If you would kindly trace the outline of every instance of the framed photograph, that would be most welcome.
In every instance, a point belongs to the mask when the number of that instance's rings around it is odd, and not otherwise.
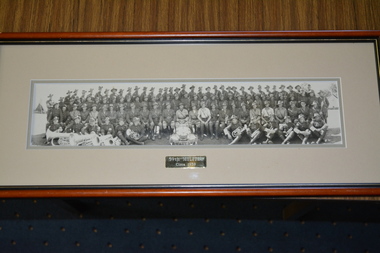
[[[380,123],[379,88],[379,31],[322,31],[316,32],[120,33],[0,33],[0,110],[1,122],[0,197],[157,196],[320,196],[343,195],[380,195],[379,149],[380,135],[377,130]]]

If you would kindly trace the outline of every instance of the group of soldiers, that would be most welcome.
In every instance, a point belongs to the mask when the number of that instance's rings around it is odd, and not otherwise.
[[[305,145],[311,136],[315,136],[317,144],[324,141],[326,134],[329,102],[324,91],[320,91],[316,94],[309,83],[300,85],[280,85],[277,89],[277,85],[233,86],[217,85],[206,87],[202,86],[196,87],[192,84],[189,88],[185,84],[174,87],[157,88],[157,93],[154,86],[150,88],[137,86],[125,89],[104,89],[100,86],[95,94],[94,89],[83,90],[80,95],[78,90],[70,91],[54,103],[53,94],[49,95],[46,104],[48,109],[46,130],[56,132],[86,134],[110,135],[120,138],[122,145],[137,144],[143,145],[147,139],[168,138],[175,132],[178,126],[187,126],[201,141],[205,138],[215,139],[226,138],[230,140],[229,144],[236,144],[245,136],[250,139],[249,144],[265,143],[270,144],[275,139],[281,140],[281,144],[289,144],[294,137],[298,136]]]

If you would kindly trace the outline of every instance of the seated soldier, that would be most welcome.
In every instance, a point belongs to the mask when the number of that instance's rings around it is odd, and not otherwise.
[[[175,121],[176,121],[176,125],[179,124],[188,124],[189,114],[188,110],[184,108],[184,104],[182,102],[180,103],[179,104],[179,108],[176,112]]]
[[[250,139],[250,144],[254,145],[258,144],[257,140],[258,141],[262,135],[263,130],[262,128],[261,121],[259,117],[252,119],[247,130],[247,134],[250,135],[251,141]]]
[[[145,129],[141,123],[140,120],[140,118],[136,117],[134,117],[133,120],[133,124],[131,125],[129,125],[129,127],[126,132],[126,139],[131,142],[135,144],[142,145],[144,145],[144,140],[145,142],[148,138],[148,136],[146,134]]]
[[[201,134],[200,138],[201,142],[203,140],[204,136],[207,136],[208,128],[208,124],[211,119],[211,114],[210,110],[206,107],[206,103],[205,102],[201,102],[201,107],[198,111],[198,119],[200,122],[200,134]]]
[[[68,124],[65,130],[66,133],[74,133],[81,134],[83,129],[85,126],[86,125],[81,122],[81,118],[82,117],[78,116],[74,119],[73,123],[72,121],[69,125]]]
[[[45,144],[50,144],[50,140],[48,138],[48,131],[59,133],[63,131],[62,125],[59,122],[59,116],[58,118],[57,116],[53,118],[51,123],[49,124],[47,124],[47,130],[46,137],[47,139]]]
[[[174,122],[175,116],[175,112],[171,107],[171,103],[169,102],[166,103],[166,107],[162,112],[162,132],[169,140],[169,136],[172,134],[175,127],[175,120]]]
[[[316,144],[318,144],[322,142],[320,141],[326,142],[325,137],[327,132],[328,126],[325,121],[319,113],[314,113],[312,120],[310,124],[310,129],[312,133],[312,135],[318,138],[316,142]]]
[[[129,127],[125,123],[125,119],[122,117],[121,116],[118,120],[119,122],[115,129],[115,136],[116,136],[121,140],[121,144],[124,145],[130,145],[130,143],[126,138],[126,134]]]
[[[279,135],[278,130],[279,130],[279,126],[277,121],[276,120],[272,118],[273,119],[269,119],[264,125],[263,123],[263,130],[265,134],[266,140],[262,142],[264,143],[262,144],[273,144],[273,143],[272,139],[277,135]]]
[[[190,128],[191,128],[193,134],[197,135],[199,131],[200,126],[200,122],[198,118],[198,112],[197,107],[194,103],[192,106],[192,110],[189,113]]]
[[[82,130],[82,134],[95,134],[99,135],[100,129],[100,127],[96,124],[96,120],[94,118],[90,118],[89,121],[89,122]]]
[[[144,127],[147,134],[151,133],[150,132],[150,128],[149,119],[150,111],[148,109],[148,103],[141,103],[142,110],[141,108],[140,113],[140,121],[143,126]]]
[[[216,104],[212,103],[210,112],[211,118],[209,122],[208,128],[210,132],[211,138],[212,139],[214,138],[219,139],[220,132],[219,131],[219,125],[220,127],[219,118],[219,109],[216,108]]]
[[[103,135],[114,135],[114,125],[110,122],[110,118],[106,116],[104,124],[100,126],[100,134]]]
[[[306,144],[308,139],[311,134],[311,132],[309,128],[309,124],[306,120],[304,115],[302,114],[301,113],[298,117],[298,120],[295,120],[294,125],[294,131],[297,135],[302,141],[302,144]]]
[[[294,122],[293,124],[290,116],[286,116],[285,118],[285,122],[283,124],[279,124],[279,129],[281,134],[280,138],[281,137],[283,141],[281,144],[290,144],[290,140],[295,136],[294,127]]]
[[[155,102],[152,104],[153,108],[154,109],[150,110],[149,118],[150,122],[150,128],[151,134],[152,132],[151,139],[154,141],[157,135],[159,139],[161,139],[162,121],[161,110],[157,107],[160,105],[156,102]]]
[[[243,129],[242,125],[237,116],[233,115],[231,119],[231,121],[229,125],[224,129],[224,133],[231,142],[228,144],[231,145],[236,144],[242,137],[245,132],[246,134],[247,127],[244,127]]]

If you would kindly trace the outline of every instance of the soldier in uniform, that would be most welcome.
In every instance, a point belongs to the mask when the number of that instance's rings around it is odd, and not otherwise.
[[[221,91],[219,91],[217,85],[214,85],[213,90],[214,90],[212,94],[213,94],[218,100],[221,94]]]
[[[190,127],[193,133],[196,135],[199,133],[200,123],[199,119],[198,118],[198,110],[196,105],[194,104],[193,103],[191,111],[189,113]]]
[[[288,115],[291,119],[292,122],[297,119],[299,114],[300,114],[300,111],[298,107],[296,107],[297,102],[295,101],[290,101],[290,107],[288,109]]]
[[[198,111],[198,119],[200,122],[200,135],[201,133],[200,140],[202,141],[205,134],[207,137],[208,128],[208,124],[211,119],[211,113],[209,109],[207,108],[206,107],[206,103],[202,102],[201,104],[201,108]]]
[[[220,92],[219,97],[220,99],[222,95],[225,99],[226,97],[227,99],[228,93],[225,89],[225,86],[223,85],[220,86]]]
[[[238,112],[237,116],[238,116],[240,122],[241,122],[243,126],[246,125],[247,125],[247,127],[250,122],[250,111],[247,110],[247,107],[245,103],[243,101],[241,104],[241,108]]]
[[[272,139],[277,135],[279,135],[279,131],[278,122],[273,118],[271,118],[263,124],[263,131],[265,135],[266,139],[266,140],[261,143],[265,144],[271,144],[273,143]]]
[[[294,100],[296,100],[297,94],[293,89],[293,86],[292,85],[288,85],[287,88],[288,89],[287,96],[288,102],[290,101],[290,97],[293,96],[294,98]]]
[[[317,113],[321,115],[321,111],[320,109],[317,101],[313,101],[315,102],[312,102],[310,110],[310,115],[315,115],[313,114]]]
[[[299,96],[301,96],[302,91],[302,87],[300,85],[296,85],[295,87],[295,91],[294,91],[296,95],[295,98],[298,103],[299,103]]]
[[[309,102],[308,96],[307,98],[305,90],[301,89],[301,91],[298,95],[298,101],[302,106],[302,102],[305,102],[306,105],[308,105],[308,100]]]
[[[288,98],[289,94],[285,89],[286,88],[285,85],[282,84],[279,88],[280,90],[278,95],[282,94],[283,98],[284,99],[286,100]]]
[[[123,119],[124,123],[126,122],[127,118],[127,113],[124,109],[124,104],[120,104],[119,107],[119,111],[116,112],[117,123],[118,121],[120,124],[120,119]]]
[[[67,106],[64,104],[62,107],[62,125],[65,126],[70,122],[70,114],[68,110],[67,111]]]
[[[176,112],[176,115],[175,120],[177,123],[178,124],[188,124],[189,117],[189,113],[187,109],[184,108],[184,104],[183,103],[179,103],[179,108]]]
[[[258,108],[257,103],[256,101],[252,102],[252,109],[250,109],[250,120],[253,121],[257,119],[258,119],[260,123],[261,121],[261,110],[262,109]]]
[[[179,93],[175,93],[174,95],[174,99],[171,102],[172,105],[170,106],[175,110],[179,108],[179,106],[180,102],[181,104],[180,95]],[[176,92],[178,88],[179,91],[178,87],[176,90],[175,88]]]
[[[328,112],[329,104],[329,100],[327,98],[325,93],[321,90],[318,94],[319,94],[318,102],[319,108],[321,108],[322,115],[321,115],[326,122],[327,124]]]
[[[90,117],[88,125],[84,127],[82,133],[85,134],[99,134],[100,130],[100,128],[96,123],[95,119],[91,118]]]
[[[263,121],[265,122],[272,121],[274,118],[274,112],[273,108],[270,107],[270,102],[267,100],[264,102],[265,106],[262,110],[261,112],[262,118]]]
[[[48,123],[54,121],[52,120],[56,117],[58,117],[60,123],[64,122],[63,121],[63,117],[61,109],[59,107],[59,103],[54,103],[53,107],[49,110],[48,121]]]
[[[154,141],[157,135],[159,139],[161,138],[162,124],[162,118],[161,111],[158,107],[158,103],[156,102],[154,103],[153,104],[153,108],[150,112],[149,117],[151,130],[152,134],[151,139]]]
[[[105,124],[105,118],[108,117],[108,113],[107,108],[108,108],[107,104],[103,104],[102,106],[102,110],[98,113],[98,117],[97,124],[101,126],[101,125]]]
[[[208,99],[211,97],[211,87],[206,87],[206,91],[203,95],[204,100],[205,98]]]
[[[52,122],[48,125],[47,129],[53,132],[62,132],[63,130],[62,126],[59,122],[59,119],[56,115],[52,120]]]
[[[279,104],[278,105],[277,109],[276,107],[274,112],[275,116],[275,120],[280,124],[284,123],[285,122],[285,118],[288,116],[287,113],[287,109],[283,107],[283,101],[279,100],[277,104]]]
[[[315,93],[314,90],[311,89],[311,84],[305,84],[305,88],[303,89],[305,89],[305,93],[306,97],[310,97],[311,92],[312,93]]]
[[[273,93],[270,93],[269,96],[268,101],[269,99],[270,105],[271,108],[276,108],[276,107],[277,102],[276,101]]]
[[[181,102],[184,106],[185,109],[190,110],[191,110],[191,102],[189,98],[189,93],[184,93],[182,99],[181,97]]]
[[[225,129],[225,127],[229,124],[229,120],[232,115],[229,109],[228,110],[228,105],[227,101],[225,101],[222,103],[222,107],[219,111],[219,119],[220,127],[221,129]]]
[[[213,139],[215,137],[218,141],[220,133],[219,132],[219,124],[220,126],[219,119],[219,110],[216,105],[217,104],[211,104],[210,116],[211,116],[209,123],[208,130],[209,128],[211,139]]]
[[[141,97],[138,96],[134,97],[134,100],[135,108],[140,111],[142,108],[140,98]]]
[[[134,103],[131,103],[130,105],[131,107],[129,111],[127,111],[127,123],[130,125],[134,124],[133,123],[133,118],[137,117],[137,119],[140,115],[140,111],[136,108]]]
[[[315,101],[316,103],[318,99],[317,98],[314,91],[313,90],[309,93],[308,100],[308,105],[311,106],[312,106],[312,105]]]
[[[82,122],[83,123],[87,123],[89,119],[89,113],[90,113],[87,109],[87,104],[85,103],[83,104],[82,105],[82,110],[80,111],[80,115]]]
[[[273,94],[274,99],[276,102],[279,98],[279,94],[282,92],[277,91],[277,87],[278,86],[274,85],[272,86],[272,90],[271,94]],[[280,90],[282,90],[284,89],[282,88],[286,86],[282,85],[280,86]]]
[[[121,144],[124,145],[130,145],[130,143],[126,138],[126,134],[129,127],[125,123],[125,119],[123,117],[119,117],[121,118],[118,118],[118,122],[119,122],[115,129],[115,135],[121,140]]]
[[[242,138],[243,134],[247,134],[247,127],[244,127],[243,129],[242,125],[237,116],[233,115],[231,118],[231,121],[229,125],[225,128],[224,129],[224,133],[231,142],[228,144],[231,145],[235,144]]]
[[[310,108],[307,106],[306,101],[302,101],[300,102],[301,106],[299,109],[299,113],[304,115],[306,120],[310,120],[311,118],[310,112]]]
[[[255,145],[259,143],[256,141],[258,141],[262,135],[263,131],[260,117],[256,117],[251,120],[249,126],[247,130],[247,134],[250,136],[250,140],[249,144]]]
[[[66,133],[71,133],[82,134],[85,126],[86,125],[81,122],[81,118],[82,117],[78,116],[68,125],[67,126],[65,130]]]
[[[136,117],[134,117],[132,123],[134,124],[129,125],[129,127],[126,132],[126,139],[132,143],[135,144],[142,145],[146,144],[144,143],[148,138],[148,137],[145,131],[145,129],[142,125],[140,121],[140,118]]]
[[[87,99],[86,93],[87,91],[86,90],[82,90],[82,94],[79,100],[81,103],[85,103]]]
[[[105,123],[100,126],[100,134],[103,135],[113,135],[113,137],[115,133],[114,126],[110,121],[110,118],[108,117],[105,118]]]
[[[123,96],[124,89],[120,89],[116,99],[116,103],[123,103],[124,101],[124,94]]]
[[[162,112],[162,130],[163,134],[165,134],[168,139],[170,134],[172,134],[174,129],[175,129],[175,116],[176,112],[171,108],[171,103],[169,102],[166,103],[166,107]]]
[[[78,115],[79,117],[81,113],[80,112],[77,108],[78,108],[77,104],[73,104],[73,109],[70,113],[70,117],[72,120],[76,118]]]
[[[200,102],[197,95],[196,95],[192,97],[194,98],[190,101],[190,105],[192,109],[194,105],[195,106],[197,107],[195,108],[199,108],[200,106]]]
[[[117,122],[117,113],[114,108],[114,104],[110,104],[109,107],[108,118],[109,116],[110,123],[114,125],[115,126]]]
[[[190,92],[188,93],[189,97],[189,98],[193,98],[196,94],[194,90],[195,88],[195,87],[193,84],[190,88]]]
[[[128,93],[125,97],[124,108],[127,112],[128,111],[131,109],[131,104],[133,103],[132,100],[132,96],[129,94]]]
[[[98,117],[99,112],[97,110],[97,106],[98,105],[94,104],[92,105],[92,109],[89,113],[89,119],[92,118],[96,120],[96,124],[97,123]]]
[[[306,144],[309,137],[310,137],[311,133],[310,129],[309,128],[309,124],[306,120],[304,115],[302,114],[301,113],[298,117],[298,120],[295,120],[294,125],[294,131],[297,135],[302,141],[302,144]]]
[[[294,124],[289,116],[288,115],[285,119],[285,120],[284,124],[280,124],[279,126],[281,133],[280,137],[281,137],[283,141],[281,144],[290,144],[290,140],[295,136],[294,128]]]
[[[148,104],[143,103],[142,106],[142,110],[140,112],[140,118],[142,126],[145,128],[146,133],[150,133],[150,122],[149,118],[150,112],[148,109]]]
[[[313,136],[317,137],[316,145],[317,144],[327,141],[325,139],[325,137],[327,132],[328,126],[325,121],[319,113],[314,113],[310,126],[310,130],[311,130]]]

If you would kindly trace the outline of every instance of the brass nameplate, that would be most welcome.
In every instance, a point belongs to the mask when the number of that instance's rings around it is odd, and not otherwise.
[[[181,168],[185,169],[202,168],[206,168],[206,156],[167,156],[166,159],[166,168]]]

